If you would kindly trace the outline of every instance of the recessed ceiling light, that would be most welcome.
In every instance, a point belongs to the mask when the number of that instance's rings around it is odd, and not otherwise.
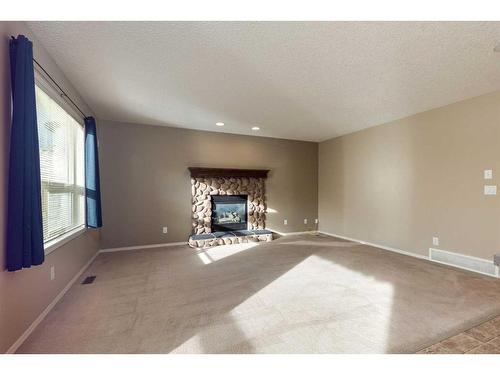
[[[255,126],[251,128],[253,131],[257,131],[261,129],[259,128],[261,127]]]
[[[223,126],[226,125],[222,122],[216,122],[216,126]]]

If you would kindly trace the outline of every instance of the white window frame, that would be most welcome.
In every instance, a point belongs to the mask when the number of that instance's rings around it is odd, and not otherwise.
[[[81,115],[73,108],[71,104],[66,101],[64,97],[56,87],[50,83],[50,81],[44,77],[44,73],[40,71],[35,67],[35,85],[41,89],[52,99],[59,105],[84,129],[84,121]],[[81,235],[87,231],[85,220],[86,213],[84,209],[84,224],[77,227],[72,230],[44,243],[44,251],[46,255]],[[84,192],[84,198],[85,196],[85,190]]]

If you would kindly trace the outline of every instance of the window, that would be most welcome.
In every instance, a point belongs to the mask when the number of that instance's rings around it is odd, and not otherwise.
[[[54,100],[37,83],[36,88],[36,98],[40,159],[43,229],[44,244],[52,243],[60,237],[79,228],[83,228],[85,223],[84,210],[84,127]]]

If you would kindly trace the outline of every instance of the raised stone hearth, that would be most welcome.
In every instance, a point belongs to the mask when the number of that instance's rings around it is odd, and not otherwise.
[[[195,168],[190,168],[191,174],[192,212],[192,232],[195,236],[212,233],[212,195],[232,195],[247,196],[247,226],[244,230],[255,231],[265,229],[266,209],[265,182],[267,171],[257,170],[246,170]],[[259,240],[269,241],[271,236],[267,233],[258,235],[250,233],[245,235],[235,235],[228,231],[227,236],[211,237],[203,240],[203,246],[194,246],[199,247],[213,246],[218,244],[237,243]],[[190,238],[190,243],[193,247],[195,244]]]
[[[252,230],[254,231],[244,230],[246,231],[224,232],[214,232],[209,234],[193,235],[189,237],[189,246],[196,248],[207,248],[219,245],[226,245],[243,243],[264,241],[268,242],[273,240],[273,233],[268,230]]]

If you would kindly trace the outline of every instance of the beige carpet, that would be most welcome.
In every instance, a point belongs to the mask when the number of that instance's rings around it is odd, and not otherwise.
[[[500,284],[499,280],[362,245],[347,242],[324,236],[303,235],[285,237],[269,243],[223,246],[202,252],[184,246],[161,249],[100,254],[84,275],[97,275],[96,281],[90,285],[75,284],[17,352],[23,353],[363,353],[414,352],[479,323],[500,312]]]

